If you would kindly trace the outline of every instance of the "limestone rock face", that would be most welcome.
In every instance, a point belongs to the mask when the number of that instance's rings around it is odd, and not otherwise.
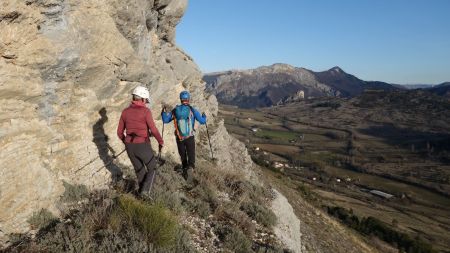
[[[194,105],[207,114],[214,151],[219,164],[229,167],[247,168],[252,165],[244,146],[229,136],[221,122],[214,120],[217,113],[217,101],[214,96],[205,96],[201,74],[193,60],[174,44],[175,28],[187,7],[187,0],[1,0],[0,6],[0,91],[0,244],[5,243],[8,234],[29,231],[27,220],[34,211],[45,208],[58,215],[57,202],[64,191],[63,180],[73,184],[83,184],[93,188],[107,187],[111,177],[118,173],[118,164],[130,165],[125,153],[106,168],[101,168],[123,149],[123,144],[116,138],[116,127],[121,112],[129,103],[131,90],[138,85],[144,85],[149,88],[151,96],[151,108],[158,128],[161,129],[162,123],[160,119],[161,103],[176,105],[179,91],[187,89],[192,93]],[[166,125],[164,136],[167,144],[164,150],[166,156],[177,159],[172,125]],[[203,128],[199,128],[199,150],[209,151]],[[230,151],[230,145],[236,152]]]
[[[300,221],[294,213],[293,208],[285,197],[281,193],[274,189],[275,197],[272,203],[271,207],[274,213],[277,217],[278,221],[274,229],[274,232],[281,241],[293,252],[298,253],[302,253],[302,248],[300,226]]]

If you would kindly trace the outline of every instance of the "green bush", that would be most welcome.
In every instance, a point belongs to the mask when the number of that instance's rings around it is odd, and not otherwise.
[[[28,223],[31,225],[32,229],[41,229],[46,227],[52,224],[57,222],[58,220],[51,212],[46,209],[42,209],[38,211],[33,213],[31,217],[28,219]]]
[[[177,220],[166,208],[159,204],[153,205],[148,205],[141,201],[137,200],[133,197],[128,195],[123,195],[118,197],[118,205],[111,217],[110,224],[113,229],[126,229],[129,227],[136,227],[147,239],[147,240],[156,246],[161,247],[173,245],[175,242],[177,229]]]
[[[241,206],[241,210],[243,211],[253,219],[257,221],[260,225],[261,224],[266,227],[272,227],[276,222],[276,217],[274,213],[269,209],[257,203],[253,202],[246,202],[248,203],[243,203]]]

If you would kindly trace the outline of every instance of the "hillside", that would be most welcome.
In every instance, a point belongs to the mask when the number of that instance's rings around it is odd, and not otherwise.
[[[266,66],[248,70],[235,70],[216,73],[204,74],[203,79],[206,83],[207,91],[216,95],[220,103],[231,105],[236,105],[243,108],[252,108],[272,106],[283,103],[287,101],[294,101],[302,98],[294,96],[300,90],[304,92],[304,97],[306,98],[330,96],[331,97],[353,97],[360,94],[366,89],[387,90],[399,90],[398,86],[393,85],[381,82],[370,82],[361,80],[356,77],[345,72],[340,67],[335,67],[323,72],[314,72],[307,69],[294,67],[286,64],[275,64],[270,66]]]
[[[445,96],[448,98],[450,98],[450,82],[446,82],[439,85],[434,86],[425,90],[427,90],[441,96]]]
[[[370,232],[361,229],[362,223],[372,216],[385,226],[384,231],[390,230],[405,234],[420,241],[425,241],[421,252],[431,252],[430,247],[446,253],[449,246],[450,214],[447,207],[450,203],[450,120],[450,104],[447,99],[422,90],[390,92],[371,91],[350,99],[336,98],[324,98],[310,99],[269,108],[256,109],[241,109],[229,106],[222,106],[221,111],[226,120],[227,129],[239,139],[248,144],[253,159],[281,180],[282,184],[308,199],[315,205],[325,208],[327,212],[348,225],[360,230],[363,235],[370,236]],[[384,199],[371,193],[372,189],[393,195],[391,199]],[[398,240],[393,246],[406,245]],[[391,242],[392,238],[378,237]],[[371,240],[372,245],[377,245],[376,240]]]

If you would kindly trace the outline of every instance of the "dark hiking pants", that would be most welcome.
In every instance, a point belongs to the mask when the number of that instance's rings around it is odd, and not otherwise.
[[[184,172],[190,166],[193,170],[195,167],[195,140],[194,136],[188,138],[181,141],[177,138],[176,138],[178,150],[182,163],[183,168]]]
[[[153,153],[150,143],[147,142],[143,143],[125,143],[127,153],[134,168],[137,178],[139,189],[139,194],[145,193],[149,190],[152,178],[155,172],[156,162],[156,158]]]

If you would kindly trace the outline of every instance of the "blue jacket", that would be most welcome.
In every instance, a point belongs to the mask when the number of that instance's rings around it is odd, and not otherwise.
[[[193,107],[191,107],[194,117],[190,120],[192,120],[192,128],[194,129],[195,120],[196,120],[202,125],[206,124],[206,115],[203,117],[199,111]],[[169,111],[171,112],[162,112],[161,114],[163,122],[164,123],[170,123],[173,119],[173,111]],[[179,106],[188,106],[186,105],[176,105]]]

